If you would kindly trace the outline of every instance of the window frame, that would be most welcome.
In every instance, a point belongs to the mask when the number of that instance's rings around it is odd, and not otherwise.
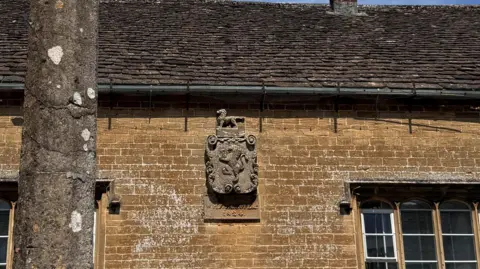
[[[108,203],[108,199],[106,194],[102,194],[101,200],[96,201],[95,215],[94,217],[95,223],[93,235],[94,237],[94,251],[93,255],[94,263],[94,269],[103,269],[105,261],[104,257],[105,241],[105,228],[107,212]],[[10,205],[10,210],[0,210],[3,211],[9,211],[8,235],[0,235],[0,238],[8,238],[7,243],[7,248],[6,263],[0,263],[0,266],[5,266],[6,269],[13,269],[13,234],[14,230],[16,201],[10,201],[6,199],[0,198],[0,200],[5,202]]]
[[[471,264],[475,263],[477,269],[479,268],[478,259],[479,258],[477,250],[479,247],[477,243],[475,223],[476,219],[475,219],[473,214],[475,214],[474,206],[470,204],[460,200],[454,199],[449,199],[438,203],[438,214],[439,224],[438,222],[440,237],[441,235],[442,241],[441,250],[443,254],[443,268],[446,268],[446,263],[464,263]],[[473,238],[475,260],[469,260],[447,261],[445,255],[443,243],[444,236],[472,236]],[[441,216],[442,210],[449,212],[470,212],[470,217],[472,233],[470,234],[457,234],[443,233],[442,228]],[[448,202],[452,201],[461,203],[468,207],[468,209],[440,209],[442,203]],[[478,229],[477,232],[478,234]]]
[[[478,202],[473,202],[472,217],[473,224],[472,228],[474,232],[474,241],[476,248],[476,252],[477,265],[477,269],[480,269],[480,260],[479,262],[480,256],[480,219],[479,215],[480,213],[478,210]]]
[[[371,201],[377,201],[385,203],[389,205],[391,209],[368,209],[370,208],[363,209],[361,203],[358,207],[360,211],[361,240],[363,249],[363,260],[362,262],[364,268],[366,262],[386,263],[396,263],[398,268],[399,261],[397,252],[398,252],[397,240],[396,231],[397,231],[396,227],[394,213],[395,215],[395,206],[388,202],[382,199],[368,199],[370,200],[363,201],[362,204]],[[386,247],[386,243],[385,236],[392,236],[393,249],[394,257],[368,257],[367,244],[366,236],[379,236],[383,237],[384,247]],[[364,216],[365,212],[367,214],[373,214],[377,213],[382,214],[389,214],[391,229],[392,233],[366,233],[365,229],[365,225]],[[388,268],[387,264],[385,268]]]
[[[105,253],[106,231],[106,221],[108,210],[108,198],[106,193],[102,193],[102,194],[99,200],[96,200],[95,216],[95,220],[94,243],[94,253],[93,257],[94,261],[94,269],[103,269],[105,266]]]
[[[476,263],[476,269],[480,269],[480,212],[478,209],[478,202],[469,202],[457,199],[445,199],[441,201],[430,202],[422,198],[412,197],[395,203],[383,198],[375,197],[368,199],[360,199],[354,194],[352,198],[354,213],[355,224],[356,236],[356,242],[358,259],[357,260],[359,264],[358,268],[365,269],[367,262],[397,262],[397,269],[406,269],[406,262],[405,258],[402,226],[400,205],[405,202],[416,200],[423,202],[429,205],[432,209],[417,209],[420,211],[430,211],[432,215],[433,234],[406,234],[404,235],[427,236],[433,236],[435,244],[436,261],[431,260],[415,261],[411,260],[407,263],[435,263],[438,269],[446,269],[446,263]],[[471,214],[472,228],[473,234],[459,234],[459,236],[465,236],[472,235],[474,239],[474,245],[475,261],[453,261],[446,262],[443,244],[443,236],[441,224],[441,215],[440,206],[443,202],[456,201],[467,205],[469,209],[462,209],[463,212],[469,211]],[[367,251],[364,219],[363,212],[372,213],[383,213],[390,212],[390,217],[394,242],[394,254],[395,258],[369,257]],[[386,203],[390,205],[392,209],[363,209],[361,204],[373,200]],[[391,234],[367,234],[380,236]]]
[[[437,230],[436,224],[435,211],[435,205],[421,198],[412,197],[412,198],[402,201],[397,204],[398,212],[399,237],[400,238],[402,250],[405,248],[404,247],[404,236],[424,236],[429,237],[433,236],[434,241],[435,251],[436,260],[407,260],[405,256],[405,252],[402,251],[402,256],[403,260],[402,268],[406,268],[406,263],[434,263],[437,265],[437,269],[440,269],[441,262],[440,261],[438,249],[438,243],[436,230]],[[429,212],[431,215],[433,234],[418,234],[404,233],[402,223],[401,217],[402,211],[411,212],[419,212],[417,211],[425,212]],[[402,209],[401,206],[403,204],[411,201],[418,201],[427,205],[431,208],[428,209]]]
[[[0,238],[7,238],[7,245],[6,262],[4,263],[0,263],[0,266],[5,266],[6,269],[11,269],[13,265],[13,235],[15,203],[6,199],[2,198],[0,198],[1,201],[6,203],[11,207],[7,210],[0,210],[3,211],[9,211],[8,230],[7,235],[0,236]]]

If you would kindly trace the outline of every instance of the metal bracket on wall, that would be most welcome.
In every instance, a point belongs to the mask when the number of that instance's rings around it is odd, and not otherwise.
[[[190,84],[188,81],[187,88],[187,92],[185,96],[186,110],[186,112],[184,120],[184,131],[187,132],[188,132],[188,120],[190,104]]]
[[[152,101],[152,89],[150,89],[149,94],[149,107],[148,111],[150,112],[148,112],[149,124],[151,121],[151,117],[153,108]]]
[[[339,108],[339,104],[338,106],[340,90],[338,87],[337,91],[338,90],[337,94],[334,100],[334,111],[335,111],[333,120],[334,126],[334,133],[337,133],[338,131],[338,126]]]
[[[262,132],[263,130],[263,114],[265,102],[267,92],[266,91],[265,85],[263,85],[262,88],[262,94],[260,106],[260,110],[259,125],[259,132]]]
[[[413,133],[412,126],[412,104],[414,97],[415,99],[416,92],[417,91],[413,90],[413,95],[410,99],[409,97],[408,106],[408,114],[409,112],[408,118],[408,122],[409,134],[411,134]]]
[[[113,100],[112,101],[113,91],[112,82],[110,78],[109,83],[109,105],[108,122],[108,130],[111,130],[112,120],[112,116]]]

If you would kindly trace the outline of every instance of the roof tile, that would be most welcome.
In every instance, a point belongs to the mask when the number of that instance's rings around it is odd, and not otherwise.
[[[343,87],[449,89],[480,89],[480,6],[360,6],[360,10],[368,16],[340,16],[327,13],[329,7],[324,5],[250,3],[245,2],[189,0],[129,1],[104,0],[100,7],[99,52],[99,83],[106,83],[112,78],[112,83],[127,84],[179,84],[258,85],[335,87],[339,85]],[[22,82],[26,71],[28,0],[0,1],[0,76],[5,81]]]

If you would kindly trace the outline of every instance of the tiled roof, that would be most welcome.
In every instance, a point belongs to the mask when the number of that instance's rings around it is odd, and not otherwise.
[[[144,1],[121,2],[113,1],[101,3],[99,39],[99,83],[108,83],[110,78],[114,84],[184,84],[229,85],[258,85],[331,87],[336,86],[346,87],[431,88],[480,90],[480,6],[360,6],[360,11],[365,12],[367,16],[343,16],[330,14],[328,5],[278,4],[189,0],[177,1],[165,0],[160,2]],[[26,71],[27,27],[28,4],[23,0],[0,1],[0,77],[4,81],[22,81]]]

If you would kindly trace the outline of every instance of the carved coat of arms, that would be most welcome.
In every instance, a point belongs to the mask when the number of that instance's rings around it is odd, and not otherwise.
[[[251,193],[257,190],[258,182],[258,170],[256,150],[256,137],[252,135],[245,136],[245,119],[241,117],[227,116],[226,110],[222,109],[217,111],[217,118],[216,135],[211,135],[207,137],[206,146],[206,163],[207,185],[210,189],[217,193],[222,194],[234,193],[243,194]]]

